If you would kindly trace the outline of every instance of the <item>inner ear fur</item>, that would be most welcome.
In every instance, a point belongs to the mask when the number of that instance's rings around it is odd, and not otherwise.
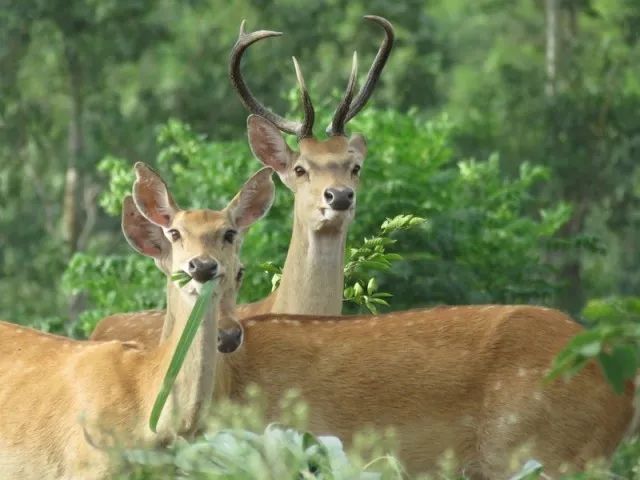
[[[293,152],[287,144],[283,136],[276,126],[268,120],[258,115],[252,114],[247,118],[247,127],[249,143],[251,149],[255,157],[266,166],[273,168],[280,175],[285,174],[292,158]]]
[[[272,179],[273,169],[269,167],[265,167],[256,173],[247,181],[225,209],[229,216],[232,223],[239,229],[244,230],[261,218],[264,217],[271,207],[275,197],[275,186]]]
[[[167,252],[170,247],[168,240],[164,236],[162,228],[148,220],[139,210],[136,205],[132,196],[129,195],[124,198],[123,203],[121,222],[122,230],[127,241],[136,251],[144,255],[157,259]]]
[[[139,211],[143,215],[150,221],[162,227],[167,228],[170,226],[179,208],[173,199],[166,184],[159,174],[142,162],[137,162],[135,165],[136,180],[133,187],[133,199]]]

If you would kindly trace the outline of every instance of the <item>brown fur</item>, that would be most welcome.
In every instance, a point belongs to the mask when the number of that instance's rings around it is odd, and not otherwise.
[[[310,428],[317,434],[335,434],[348,442],[355,432],[367,426],[394,428],[399,441],[398,454],[412,473],[433,470],[439,456],[450,448],[463,469],[474,478],[505,479],[513,470],[510,460],[520,447],[529,448],[522,461],[533,457],[543,463],[548,474],[554,476],[565,468],[582,468],[590,460],[611,455],[632,418],[633,387],[629,384],[624,394],[616,396],[596,365],[590,364],[571,380],[542,381],[554,357],[582,328],[567,316],[553,309],[525,306],[471,306],[416,310],[372,316],[318,318],[272,314],[242,320],[246,338],[239,351],[221,357],[216,390],[219,395],[231,384],[231,397],[240,399],[247,385],[255,383],[265,392],[272,414],[280,397],[290,388],[297,388],[310,407]]]

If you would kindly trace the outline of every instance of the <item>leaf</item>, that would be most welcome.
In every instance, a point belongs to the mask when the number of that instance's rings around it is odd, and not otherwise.
[[[370,295],[374,294],[376,291],[378,287],[377,284],[375,277],[371,277],[367,285],[367,293]]]
[[[155,434],[158,421],[164,406],[194,338],[205,314],[212,304],[214,290],[217,282],[213,280],[204,283],[179,340],[163,381],[161,389],[157,396],[152,409],[149,424],[151,429]]]
[[[634,378],[638,365],[638,358],[636,350],[633,346],[627,345],[619,345],[613,349],[612,353],[601,352],[598,358],[600,364],[607,378],[611,384],[615,392],[619,394],[623,393],[626,380]]]
[[[185,272],[181,270],[176,272],[171,275],[171,280],[176,282],[181,288],[193,278]]]

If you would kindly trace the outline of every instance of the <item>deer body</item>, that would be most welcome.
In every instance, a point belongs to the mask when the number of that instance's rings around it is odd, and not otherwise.
[[[0,477],[25,479],[104,478],[108,476],[110,464],[106,448],[114,446],[122,447],[159,445],[177,435],[189,436],[195,432],[212,395],[216,350],[217,320],[211,317],[205,320],[194,341],[163,414],[157,434],[153,434],[148,426],[150,412],[190,309],[189,305],[177,306],[171,301],[168,315],[176,314],[173,330],[165,341],[154,348],[146,349],[137,343],[75,341],[7,323],[0,323],[0,400],[3,406],[0,416]],[[176,414],[175,424],[168,412]],[[187,315],[176,312],[183,307]]]
[[[144,164],[137,164],[133,197],[126,197],[123,207],[123,230],[130,244],[139,252],[152,257],[167,276],[180,269],[190,273],[191,280],[180,288],[170,279],[167,286],[167,311],[164,317],[161,339],[154,345],[115,341],[85,342],[47,334],[13,324],[0,322],[0,403],[0,479],[107,479],[115,467],[107,449],[164,445],[178,435],[189,437],[198,431],[213,396],[217,352],[218,316],[232,317],[237,285],[234,277],[239,268],[237,235],[265,213],[271,205],[274,192],[270,169],[264,169],[253,176],[224,211],[198,210],[183,211],[178,209],[161,179]],[[158,422],[156,434],[149,427],[150,413],[201,286],[208,281],[220,282],[212,301],[214,307],[206,313],[191,345]]]
[[[559,380],[546,384],[542,381],[554,357],[581,328],[567,316],[553,309],[525,306],[471,306],[414,310],[375,316],[331,317],[322,318],[271,314],[242,320],[245,338],[238,351],[220,358],[216,394],[241,399],[247,384],[256,384],[262,389],[274,414],[279,398],[290,388],[298,389],[309,406],[310,429],[315,433],[336,435],[348,442],[356,431],[371,426],[380,429],[392,426],[398,437],[398,455],[412,473],[434,470],[440,457],[448,450],[453,452],[461,468],[473,478],[492,479],[505,478],[513,471],[512,456],[523,448],[520,465],[531,457],[543,462],[547,474],[557,475],[563,467],[582,468],[589,460],[610,455],[626,431],[632,415],[633,390],[630,385],[622,396],[614,393],[596,365],[591,364],[569,381]]]

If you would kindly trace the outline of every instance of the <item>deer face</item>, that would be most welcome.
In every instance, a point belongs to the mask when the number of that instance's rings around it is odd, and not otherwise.
[[[354,216],[360,172],[366,155],[366,145],[362,135],[355,135],[348,139],[343,136],[337,136],[321,141],[311,138],[304,138],[299,142],[300,152],[291,151],[277,127],[264,118],[253,115],[248,120],[249,142],[254,153],[259,160],[276,171],[285,185],[295,193],[295,213],[297,221],[308,229],[314,231],[345,230]]]
[[[249,226],[266,214],[272,204],[274,193],[274,186],[271,179],[272,169],[265,168],[255,174],[223,211],[203,210],[182,210],[177,206],[164,182],[159,175],[141,162],[135,165],[137,178],[133,190],[133,195],[125,198],[122,221],[123,231],[128,241],[137,251],[153,258],[160,269],[168,276],[180,271],[186,272],[192,279],[180,289],[185,297],[193,299],[200,293],[203,283],[218,278],[223,285],[222,291],[231,290],[234,294],[238,287],[242,268],[238,255],[243,234]]]

